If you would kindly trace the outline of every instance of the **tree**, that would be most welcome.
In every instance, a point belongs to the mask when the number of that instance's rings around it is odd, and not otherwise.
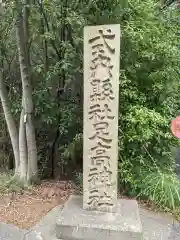
[[[15,6],[16,19],[14,27],[16,28],[16,39],[19,58],[20,69],[22,86],[22,107],[20,119],[19,135],[17,132],[15,122],[12,116],[8,102],[8,98],[6,90],[4,86],[3,70],[1,70],[0,82],[1,90],[0,92],[1,100],[7,123],[10,135],[14,153],[15,159],[15,175],[20,177],[21,181],[25,183],[29,183],[35,178],[37,178],[37,152],[35,135],[35,131],[33,123],[33,112],[32,93],[32,89],[29,72],[29,53],[28,46],[29,38],[28,34],[29,30],[28,20],[29,16],[30,1],[24,1],[26,2],[16,1]],[[10,6],[6,4],[6,9],[3,9],[8,12]],[[3,68],[3,55],[1,61]],[[2,52],[2,44],[1,46],[1,54]]]
[[[29,35],[28,37],[29,27],[28,22],[29,14],[30,0],[25,0],[24,6],[16,0],[17,17],[16,28],[17,40],[17,44],[19,56],[20,69],[21,73],[22,89],[22,109],[20,123],[19,147],[20,149],[20,160],[21,178],[30,182],[32,178],[37,177],[37,151],[35,135],[35,131],[33,123],[33,109],[32,92],[32,88],[30,79],[28,62],[29,56],[28,45]]]
[[[18,133],[15,122],[11,113],[8,101],[8,94],[5,85],[4,85],[3,62],[2,55],[3,57],[2,51],[2,47],[0,53],[1,52],[0,57],[1,55],[1,59],[0,64],[1,62],[0,69],[0,96],[3,109],[5,117],[9,132],[13,149],[14,156],[15,160],[15,174],[19,174],[19,160],[20,162],[19,155],[19,146],[18,137]]]
[[[7,29],[9,25],[5,24],[4,27],[1,21],[1,25],[2,35],[0,49],[0,95],[2,106],[4,111],[5,117],[9,132],[13,149],[14,156],[15,160],[15,174],[19,174],[19,165],[20,161],[19,156],[19,150],[18,133],[14,119],[10,110],[10,108],[8,100],[8,95],[4,82],[5,81],[4,76],[4,55],[5,49],[6,27]],[[1,17],[4,17],[5,15],[5,4],[1,3],[0,7],[0,11]]]

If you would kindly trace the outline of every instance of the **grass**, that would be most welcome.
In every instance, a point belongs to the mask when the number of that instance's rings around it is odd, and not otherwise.
[[[19,181],[17,180],[19,179],[15,178],[12,171],[7,171],[9,172],[0,172],[0,193],[17,192],[21,192],[24,188],[23,184]]]
[[[171,213],[178,220],[180,220],[180,181],[174,173],[165,173],[160,171],[156,171],[154,172],[148,172],[147,174],[143,174],[144,178],[143,176],[140,187],[140,193],[138,194],[138,198],[142,199],[146,199],[154,205],[160,210]]]
[[[173,210],[180,207],[180,182],[176,175],[171,173],[164,173],[159,171],[157,172],[151,172],[146,175],[142,180],[141,187],[141,191],[139,195],[140,196],[146,196],[149,200],[153,202],[158,206],[160,206],[165,208],[169,208]]]

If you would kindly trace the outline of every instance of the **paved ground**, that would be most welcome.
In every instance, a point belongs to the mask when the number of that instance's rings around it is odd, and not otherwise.
[[[62,207],[61,206],[55,208],[44,217],[38,224],[28,231],[26,230],[21,230],[16,227],[12,225],[8,225],[0,222],[0,240],[56,240],[55,235],[55,226],[56,220],[59,215],[61,211]],[[172,218],[165,214],[160,214],[149,211],[145,209],[141,208],[140,211],[140,215],[143,226],[144,233],[143,240],[180,240],[180,224],[174,222],[173,218]]]
[[[18,228],[12,225],[8,224],[0,223],[0,240],[22,240],[25,234],[26,234],[26,230],[21,230]]]
[[[174,221],[174,219],[169,216],[165,214],[160,213],[160,214],[149,211],[145,209],[141,208],[140,211],[140,215],[141,221],[143,226],[144,236],[143,240],[180,240],[180,224]],[[179,235],[178,232],[178,228],[179,230]]]

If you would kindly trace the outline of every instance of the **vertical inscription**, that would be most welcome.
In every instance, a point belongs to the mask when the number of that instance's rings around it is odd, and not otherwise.
[[[103,25],[105,26],[86,27],[84,31],[84,145],[83,164],[84,171],[83,176],[84,186],[84,208],[89,209],[107,211],[112,211],[112,208],[116,205],[117,195],[117,178],[118,134],[118,115],[119,71],[120,37],[120,25]]]

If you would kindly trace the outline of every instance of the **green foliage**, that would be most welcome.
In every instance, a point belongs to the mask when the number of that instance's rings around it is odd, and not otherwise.
[[[63,153],[63,158],[67,159],[71,159],[72,161],[76,161],[76,159],[81,158],[82,158],[82,148],[83,150],[82,141],[82,134],[76,134],[76,135],[73,139],[71,143],[66,147]]]
[[[15,177],[14,178],[13,172],[9,172],[11,171],[7,172],[0,172],[0,191],[1,193],[16,192],[21,192],[24,188],[24,184],[21,182]]]
[[[59,158],[58,165],[62,167],[62,166],[66,168],[66,172],[72,177],[72,174],[75,175],[75,180],[76,178],[76,173],[80,174],[81,171],[82,173],[82,167],[83,161],[82,156],[83,146],[83,142],[82,133],[79,133],[78,135],[77,133],[70,143],[62,145],[61,146],[59,149]]]
[[[162,208],[163,207],[166,209],[170,209],[174,210],[179,208],[180,206],[180,182],[175,175],[158,171],[160,172],[144,172],[141,179],[141,182],[139,182],[139,186],[141,190],[139,196],[144,198],[144,197],[152,202],[153,202],[158,206]]]
[[[172,118],[174,118],[179,110],[179,98],[176,94],[179,88],[179,77],[180,57],[179,50],[177,46],[177,28],[175,28],[171,21],[167,21],[167,15],[159,11],[154,1],[147,0],[145,1],[137,1],[129,0],[129,15],[127,20],[123,22],[122,26],[121,67],[121,72],[120,109],[119,142],[119,153],[120,157],[119,166],[119,178],[122,185],[130,195],[137,195],[141,190],[139,184],[139,179],[143,172],[149,169],[154,170],[160,169],[163,171],[171,171],[174,167],[174,161],[172,157],[171,150],[171,146],[177,146],[178,142],[172,135],[170,131],[170,125]],[[173,12],[171,16],[171,20],[175,19],[177,13]]]

